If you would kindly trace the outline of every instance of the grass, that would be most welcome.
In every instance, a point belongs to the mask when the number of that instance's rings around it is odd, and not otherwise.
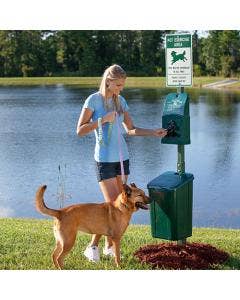
[[[54,239],[52,229],[52,220],[2,218],[0,221],[1,234],[0,232],[0,270],[50,270],[54,269],[51,259],[51,253],[54,247]],[[240,269],[240,230],[209,228],[194,228],[192,237],[187,240],[190,242],[195,242],[208,243],[229,253],[231,258],[223,265],[216,266],[216,269],[226,269],[224,270]],[[148,244],[164,242],[163,240],[152,238],[149,225],[130,225],[122,239],[121,253],[123,254],[121,269],[126,270],[146,270],[151,268],[149,266],[140,264],[134,257],[133,253],[141,246]],[[95,264],[86,261],[82,253],[90,240],[90,235],[80,233],[72,250],[65,260],[65,269],[72,270],[114,270],[116,268],[112,259],[101,257],[101,263]],[[103,248],[103,241],[101,241],[100,248]]]
[[[100,83],[101,78],[99,77],[19,77],[13,78],[15,77],[11,78],[0,78],[0,85],[11,85],[15,86],[22,85],[55,85],[59,84],[68,85],[73,85],[94,86],[98,86]]]
[[[99,86],[102,77],[19,77],[17,78],[0,78],[0,86],[9,85],[15,86],[24,85],[55,85],[59,84],[68,85],[78,85],[86,87],[95,87]],[[126,87],[133,88],[164,88],[166,85],[166,77],[128,77],[126,83]],[[193,87],[201,88],[205,84],[216,82],[225,79],[222,77],[209,77],[194,77],[193,82]]]

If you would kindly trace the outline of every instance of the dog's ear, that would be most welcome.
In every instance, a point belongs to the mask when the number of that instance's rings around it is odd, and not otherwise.
[[[126,184],[123,184],[123,192],[128,198],[130,196],[132,191],[130,187]]]
[[[129,186],[127,184],[123,184],[122,197],[122,202],[126,204],[128,202],[128,198],[131,194],[131,190]]]
[[[134,184],[136,183],[130,183],[130,186],[134,188],[136,188],[138,187]]]

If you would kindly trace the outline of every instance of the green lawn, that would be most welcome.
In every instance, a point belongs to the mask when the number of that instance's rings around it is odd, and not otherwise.
[[[54,85],[58,84],[69,85],[80,85],[86,87],[95,87],[99,86],[102,77],[24,77],[18,78],[0,78],[0,85],[11,85],[15,86],[22,85]],[[145,88],[160,88],[166,86],[166,77],[128,77],[126,83],[126,87]],[[194,77],[193,82],[193,86],[198,88],[205,84],[214,82],[219,81],[225,79],[222,77]]]
[[[19,270],[54,269],[51,259],[51,253],[54,247],[54,239],[52,229],[52,220],[26,219],[18,219],[2,218],[0,221],[0,270]],[[194,228],[192,237],[187,240],[190,242],[198,242],[210,244],[229,253],[231,258],[223,265],[215,267],[218,269],[240,269],[240,230],[209,228]],[[134,257],[133,253],[142,246],[148,244],[164,242],[163,240],[152,238],[149,225],[130,225],[127,230],[122,240],[121,252],[123,256],[121,269],[130,270],[150,269],[149,266],[140,264]],[[69,270],[83,270],[87,269],[98,270],[111,270],[116,269],[115,265],[112,259],[101,257],[101,262],[96,264],[86,261],[82,253],[90,240],[90,235],[79,233],[77,240],[73,249],[65,260],[65,268]],[[103,247],[103,240],[99,246]]]
[[[0,78],[0,85],[11,85],[15,86],[22,85],[54,85],[58,84],[71,85],[95,86],[99,86],[101,78],[99,77],[19,77],[15,78]]]

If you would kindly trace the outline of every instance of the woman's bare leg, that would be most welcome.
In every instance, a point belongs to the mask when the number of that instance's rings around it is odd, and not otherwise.
[[[118,187],[120,192],[122,192],[123,187],[122,176],[120,175],[117,176],[117,181]],[[127,183],[128,175],[125,175],[125,183]]]
[[[118,181],[116,176],[113,178],[107,179],[99,182],[99,185],[100,187],[105,200],[105,202],[111,202],[115,201],[120,192]],[[93,235],[92,238],[90,245],[91,246],[98,246],[99,241],[101,237],[101,235]],[[106,247],[108,247],[108,248],[112,246],[112,242],[111,238],[107,237],[106,238]]]
[[[119,189],[117,177],[116,177],[105,180],[101,181],[100,180],[99,184],[105,200],[105,202],[111,202],[115,201],[118,196],[120,192],[120,189]]]

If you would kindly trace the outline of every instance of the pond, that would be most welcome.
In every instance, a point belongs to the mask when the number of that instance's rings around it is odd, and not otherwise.
[[[34,201],[36,189],[43,184],[49,185],[44,198],[49,206],[57,208],[61,205],[69,205],[74,203],[93,202],[102,202],[103,200],[96,178],[93,156],[95,140],[93,133],[81,138],[76,135],[76,126],[81,109],[86,97],[97,89],[72,86],[55,85],[57,86],[15,87],[0,87],[0,217],[13,217],[44,218],[35,210]],[[185,146],[185,158],[186,172],[194,173],[193,216],[193,226],[204,227],[240,228],[239,182],[240,168],[240,97],[238,93],[215,90],[189,90],[190,99],[191,133],[191,144]],[[177,162],[177,145],[162,144],[160,139],[152,137],[126,137],[130,153],[131,171],[128,182],[134,182],[147,192],[147,183],[157,176],[166,171],[175,171]],[[136,126],[146,128],[161,127],[161,121],[164,97],[170,92],[176,90],[160,89],[131,89],[123,90],[123,95],[129,104],[130,112]],[[132,223],[150,224],[149,212],[139,211],[132,217]]]

